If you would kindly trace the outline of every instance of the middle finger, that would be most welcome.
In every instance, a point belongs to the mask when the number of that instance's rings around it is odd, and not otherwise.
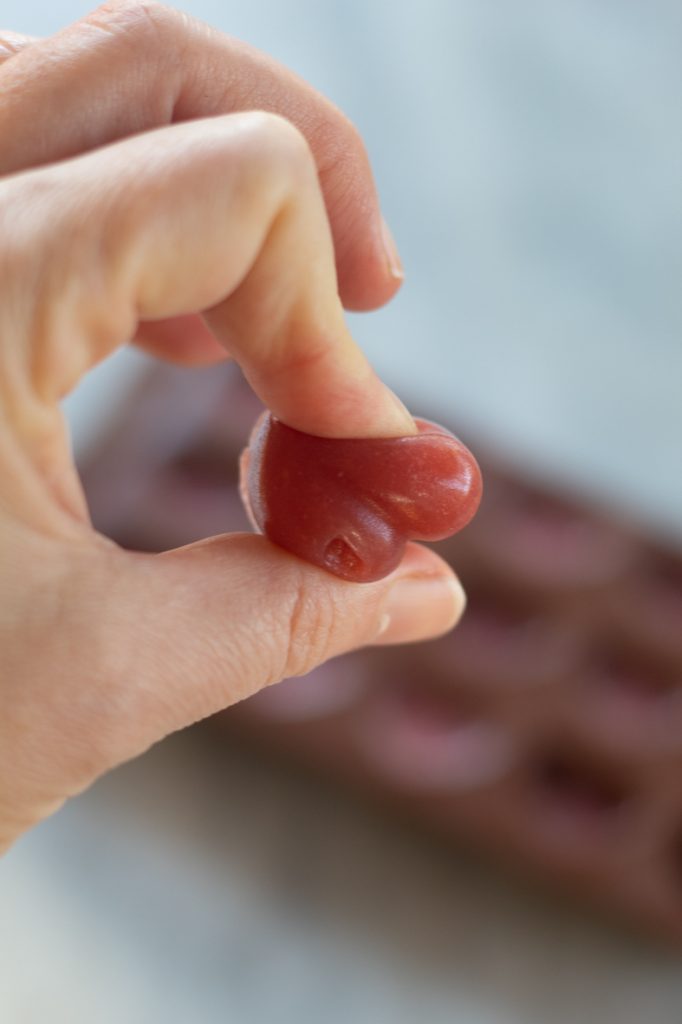
[[[366,152],[354,127],[329,101],[284,67],[250,47],[154,2],[126,2],[106,5],[82,21],[51,38],[36,42],[0,67],[0,175],[65,158],[121,138],[170,123],[247,110],[259,109],[280,114],[293,122],[305,136],[314,155],[333,235],[340,295],[348,309],[370,309],[388,300],[399,287],[400,275],[387,254],[386,237]]]

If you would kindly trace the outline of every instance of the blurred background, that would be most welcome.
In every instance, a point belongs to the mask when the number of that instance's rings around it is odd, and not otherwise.
[[[367,143],[387,218],[398,242],[407,274],[403,292],[384,311],[351,318],[353,330],[383,375],[416,410],[442,416],[473,443],[544,480],[638,520],[656,542],[682,540],[682,307],[680,296],[682,205],[682,10],[677,2],[491,2],[428,0],[417,3],[251,0],[247,3],[186,2],[182,8],[271,53],[327,94],[355,121]],[[580,902],[532,885],[532,877],[502,874],[469,845],[443,847],[318,778],[313,762],[302,772],[206,729],[179,735],[104,780],[15,847],[0,869],[0,1018],[12,1022],[290,1022],[453,1022],[465,1024],[577,1024],[598,1018],[606,1024],[671,1024],[682,1016],[680,962],[668,948],[583,910]],[[149,359],[127,350],[95,371],[66,405],[81,461],[102,444],[130,390],[149,370]],[[0,0],[0,23],[19,31],[47,35],[88,11],[90,5],[60,0],[19,5]],[[670,783],[678,891],[682,894],[682,808],[677,751],[677,783]]]

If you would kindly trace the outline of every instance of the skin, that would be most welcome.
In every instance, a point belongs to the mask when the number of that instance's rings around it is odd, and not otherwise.
[[[295,428],[326,436],[398,436],[416,432],[409,413],[377,377],[344,326],[343,309],[372,309],[392,298],[402,278],[397,254],[382,220],[365,150],[354,128],[337,109],[289,71],[245,45],[154,3],[110,3],[51,39],[37,40],[0,32],[0,462],[0,850],[115,765],[138,755],[164,736],[288,676],[301,674],[333,655],[367,644],[411,641],[441,634],[457,621],[465,600],[452,571],[433,553],[411,544],[400,567],[383,581],[361,586],[343,582],[277,549],[261,536],[226,535],[152,557],[126,552],[92,530],[58,403],[91,366],[132,340],[166,359],[194,366],[233,356],[273,413]]]

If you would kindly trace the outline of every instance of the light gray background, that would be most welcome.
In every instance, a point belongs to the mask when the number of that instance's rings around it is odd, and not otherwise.
[[[420,2],[277,0],[218,3],[186,3],[184,8],[276,55],[333,98],[358,124],[368,143],[386,213],[401,247],[408,279],[400,297],[381,313],[352,318],[354,332],[392,384],[550,474],[627,508],[679,535],[682,505],[680,296],[681,158],[680,6],[677,2],[430,0]],[[298,1022],[518,1024],[672,1024],[682,1018],[682,982],[672,958],[505,881],[465,858],[453,865],[399,831],[311,787],[273,775],[243,754],[206,750],[200,735],[177,738],[109,778],[21,843],[0,867],[0,1020],[11,1022]],[[96,372],[68,405],[79,447],[91,440],[140,360],[128,352]],[[62,1],[16,4],[0,0],[0,23],[26,32],[49,33],[86,11],[89,5]]]

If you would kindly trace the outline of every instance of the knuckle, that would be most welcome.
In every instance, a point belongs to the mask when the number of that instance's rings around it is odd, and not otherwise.
[[[263,161],[266,167],[275,167],[278,174],[281,170],[311,172],[314,167],[313,157],[305,137],[293,123],[280,115],[265,111],[254,111],[239,115],[250,136],[252,157],[257,161]]]
[[[293,124],[277,114],[262,111],[226,115],[232,130],[228,136],[231,153],[236,159],[242,208],[262,211],[267,208],[278,212],[294,198],[299,203],[317,184],[316,171],[312,154],[304,137]]]
[[[187,68],[201,65],[202,43],[216,34],[211,27],[184,12],[153,0],[120,0],[104,4],[85,19],[84,23],[112,37],[113,50],[122,48],[125,62],[138,60],[149,66],[158,78],[159,87],[149,101],[161,116],[161,122],[175,120],[175,105],[187,76]]]
[[[329,173],[340,164],[344,167],[354,164],[364,167],[369,167],[369,159],[363,138],[355,125],[340,109],[329,103],[329,108],[314,132],[315,141],[321,153],[320,173]]]
[[[153,0],[113,0],[100,6],[85,19],[85,23],[102,31],[115,36],[123,35],[128,43],[131,39],[147,50],[150,45],[156,50],[162,48],[183,32],[189,19],[181,13]]]
[[[16,33],[10,30],[0,29],[0,64],[10,57],[17,54],[32,42],[30,37]]]
[[[332,596],[313,591],[302,578],[294,589],[287,615],[284,619],[285,630],[283,648],[283,657],[277,674],[280,679],[304,674],[336,652],[335,645],[339,616],[339,611]]]

